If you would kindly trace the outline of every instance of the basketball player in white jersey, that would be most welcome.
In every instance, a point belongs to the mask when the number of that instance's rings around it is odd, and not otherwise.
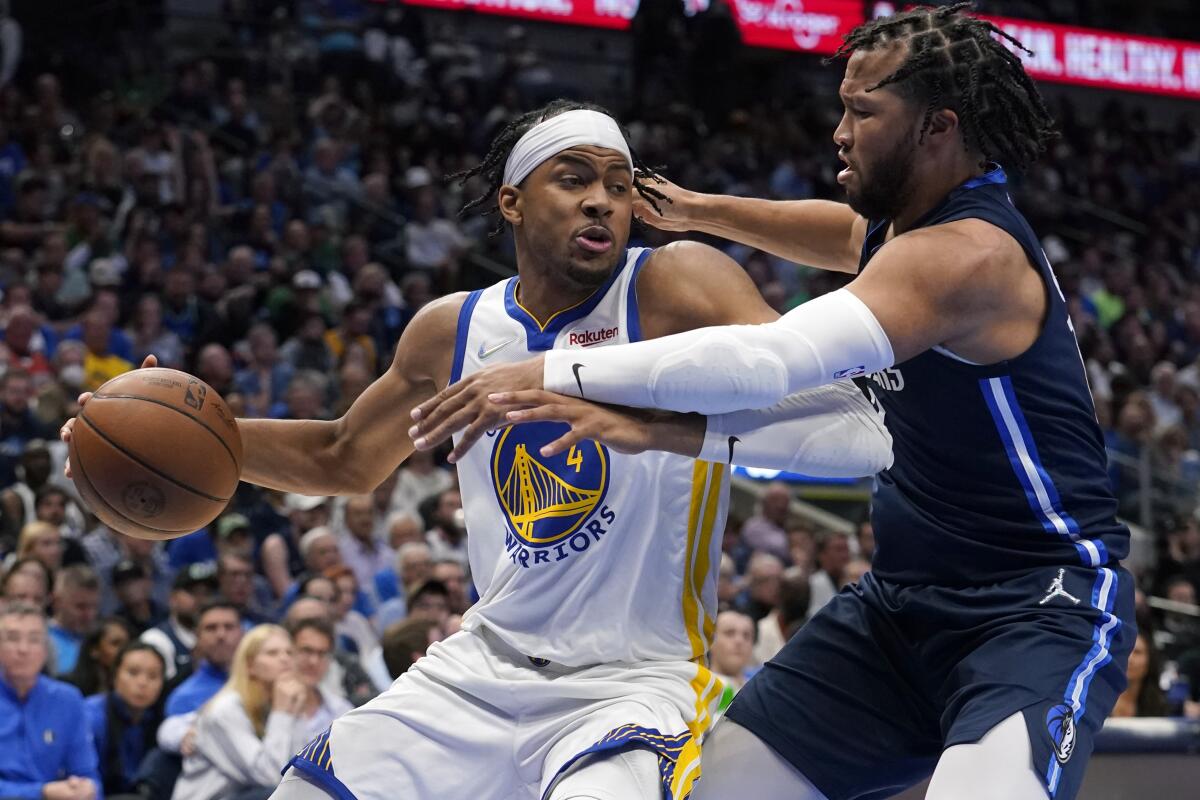
[[[685,418],[670,434],[676,451],[628,455],[587,440],[552,457],[542,453],[568,426],[551,422],[469,432],[483,442],[457,463],[467,519],[470,566],[481,599],[464,617],[461,632],[440,643],[381,696],[346,715],[292,759],[275,797],[281,800],[335,798],[621,800],[684,799],[699,775],[699,741],[723,688],[704,663],[716,612],[715,578],[726,511],[729,455],[736,445],[739,463],[834,476],[873,474],[891,461],[890,439],[871,406],[852,384],[841,384],[790,398],[774,410],[749,412],[719,441],[705,441],[703,417]],[[718,324],[767,322],[776,318],[741,268],[709,246],[683,242],[654,251],[627,247],[634,193],[656,197],[635,178],[635,160],[617,122],[594,107],[558,102],[522,117],[501,132],[478,172],[493,182],[500,214],[514,230],[519,276],[481,291],[442,298],[423,309],[403,334],[392,367],[337,422],[239,420],[246,455],[242,479],[287,491],[318,495],[366,493],[412,452],[410,411],[446,386],[488,365],[515,362],[553,348],[603,347]],[[648,442],[629,440],[629,449],[646,450]],[[630,435],[660,430],[647,424]]]

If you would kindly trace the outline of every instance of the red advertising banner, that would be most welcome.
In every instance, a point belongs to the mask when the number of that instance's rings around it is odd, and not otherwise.
[[[745,45],[830,54],[836,50],[843,36],[864,20],[862,0],[729,0]],[[638,6],[638,0],[406,0],[413,5],[454,10],[472,10],[477,12],[612,29],[627,29]],[[688,10],[694,13],[707,7],[707,0],[686,0]]]
[[[1040,80],[1100,87],[1125,91],[1153,93],[1188,98],[1200,98],[1200,43],[1128,35],[1107,31],[996,17],[986,17],[1034,52],[1033,57],[1019,52],[1030,75]]]
[[[472,10],[479,13],[518,17],[544,21],[623,30],[628,28],[638,5],[638,0],[406,0],[406,4],[459,11]]]

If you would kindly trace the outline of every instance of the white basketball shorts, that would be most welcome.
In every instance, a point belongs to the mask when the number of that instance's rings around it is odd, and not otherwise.
[[[568,667],[518,654],[489,632],[462,631],[429,648],[428,654],[376,699],[342,716],[290,761],[276,798],[287,800],[287,784],[301,779],[319,787],[336,800],[477,800],[481,798],[546,800],[558,779],[582,760],[635,748],[647,748],[658,755],[663,799],[680,800],[687,797],[700,771],[700,742],[723,686],[705,666],[686,661]]]

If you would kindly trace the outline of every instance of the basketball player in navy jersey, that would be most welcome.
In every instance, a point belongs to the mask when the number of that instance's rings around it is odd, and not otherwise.
[[[1065,302],[1037,238],[1008,196],[1005,169],[1026,167],[1042,150],[1052,125],[1037,90],[994,26],[968,16],[961,5],[933,10],[924,7],[867,23],[848,35],[838,55],[849,58],[839,92],[846,111],[834,134],[849,205],[820,201],[778,202],[700,195],[672,186],[663,187],[673,202],[638,211],[660,228],[722,235],[788,259],[856,275],[846,288],[806,303],[770,324],[715,328],[590,353],[553,352],[533,362],[477,374],[416,409],[416,434],[427,447],[469,422],[485,426],[505,412],[512,421],[562,419],[575,428],[550,449],[569,446],[581,432],[600,440],[638,422],[560,395],[602,403],[709,414],[705,441],[739,446],[720,414],[769,405],[788,393],[850,375],[863,376],[895,440],[895,463],[877,475],[872,511],[877,547],[872,571],[827,604],[739,694],[706,746],[698,799],[885,798],[933,774],[927,798],[1071,798],[1077,793],[1096,733],[1125,685],[1125,664],[1135,638],[1132,577],[1120,566],[1129,544],[1106,475],[1106,455]]]

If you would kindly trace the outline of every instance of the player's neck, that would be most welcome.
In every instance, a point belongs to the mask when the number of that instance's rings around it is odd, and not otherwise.
[[[571,308],[586,300],[596,289],[572,286],[562,281],[557,281],[545,275],[530,276],[521,272],[516,290],[516,299],[520,306],[543,325],[561,311]]]
[[[960,157],[952,166],[927,163],[924,169],[915,175],[912,196],[904,209],[893,218],[892,225],[893,235],[898,235],[910,229],[917,221],[943,201],[949,193],[967,181],[984,173],[984,169],[977,164]]]

